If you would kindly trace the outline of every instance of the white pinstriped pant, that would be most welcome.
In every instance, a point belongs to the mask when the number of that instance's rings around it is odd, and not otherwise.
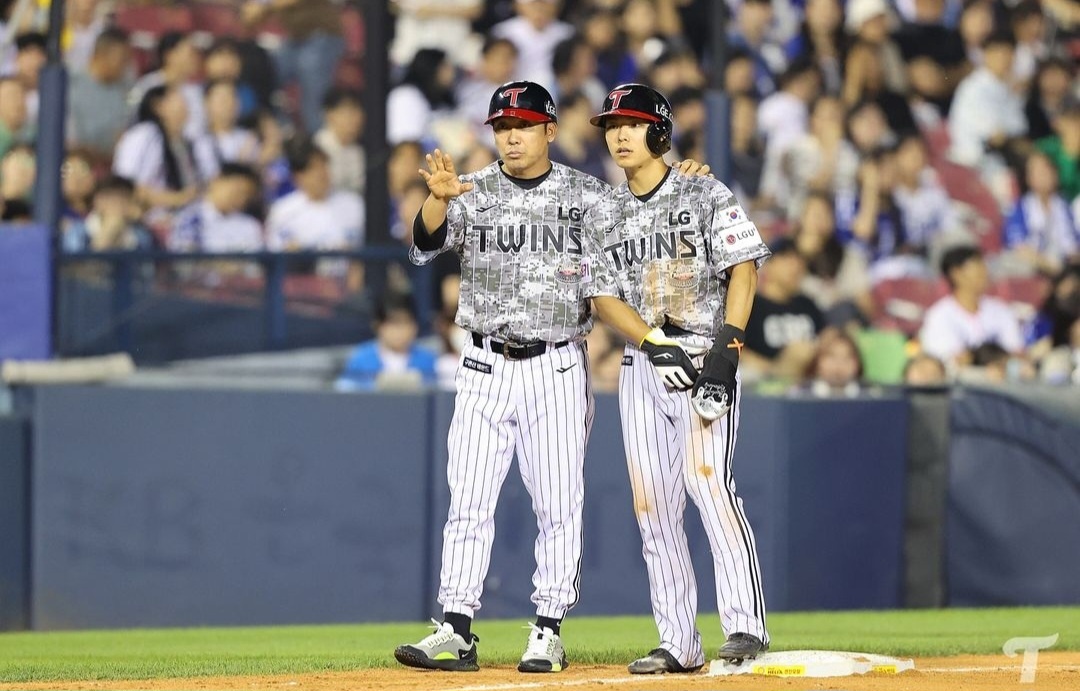
[[[526,360],[513,361],[468,343],[465,347],[456,381],[457,393],[448,439],[449,458],[447,472],[451,498],[448,519],[444,529],[438,601],[445,611],[473,616],[479,607],[495,533],[494,515],[499,493],[516,451],[523,484],[531,496],[538,527],[532,597],[538,616],[561,618],[577,602],[583,536],[584,456],[594,410],[585,345],[575,342]]]
[[[746,632],[767,641],[764,600],[754,536],[736,491],[730,464],[738,430],[740,392],[729,414],[709,424],[691,408],[690,393],[667,390],[645,353],[628,345],[620,377],[619,394],[624,446],[650,585],[652,606],[662,646],[686,667],[704,664],[700,634],[696,627],[697,587],[683,522],[687,493],[696,505],[704,523],[713,557],[719,611],[724,633]]]

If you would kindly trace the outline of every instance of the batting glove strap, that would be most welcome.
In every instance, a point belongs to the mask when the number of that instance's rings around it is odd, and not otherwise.
[[[683,391],[691,389],[699,374],[690,357],[678,342],[667,337],[660,328],[655,328],[650,331],[641,342],[640,348],[649,358],[654,367],[667,386],[676,390]]]
[[[714,342],[710,355],[715,354],[731,363],[734,367],[738,367],[741,351],[745,342],[745,334],[744,330],[726,323],[720,330]]]

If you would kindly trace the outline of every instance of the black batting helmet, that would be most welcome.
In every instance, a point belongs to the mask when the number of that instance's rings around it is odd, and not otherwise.
[[[557,112],[553,98],[543,86],[529,81],[513,81],[500,86],[491,97],[488,110],[487,124],[500,117],[514,117],[533,122],[557,122]]]
[[[670,150],[673,126],[671,106],[667,99],[659,92],[648,86],[636,83],[630,83],[617,86],[611,90],[605,99],[600,113],[589,120],[594,126],[603,127],[605,119],[610,116],[625,116],[648,121],[650,125],[646,133],[646,145],[654,155],[661,156]]]

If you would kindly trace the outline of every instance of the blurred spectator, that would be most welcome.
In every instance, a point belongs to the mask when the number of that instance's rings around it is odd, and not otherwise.
[[[160,210],[178,209],[196,199],[201,181],[190,144],[184,133],[189,117],[185,98],[179,87],[160,85],[149,89],[138,108],[137,123],[123,134],[117,146],[113,162],[113,172],[134,182],[136,186],[136,199],[148,207],[158,210],[157,219],[149,219],[151,223],[163,219]]]
[[[596,111],[596,107],[582,91],[564,94],[558,105],[560,119],[557,140],[550,145],[550,156],[551,160],[570,166],[602,180],[608,180],[607,163],[610,159],[605,142],[597,134],[601,131],[590,124],[589,119]]]
[[[456,102],[458,106],[458,113],[473,129],[478,136],[488,128],[483,124],[487,117],[488,107],[492,95],[498,87],[510,81],[517,67],[518,52],[516,46],[507,39],[489,37],[482,48],[481,59],[472,73],[459,81],[456,90]]]
[[[26,94],[27,117],[30,122],[37,123],[40,98],[38,90],[40,73],[46,63],[46,39],[43,34],[36,32],[20,34],[15,41],[17,51],[12,75],[23,84]]]
[[[895,133],[890,129],[880,106],[872,101],[863,101],[850,107],[845,118],[845,129],[848,140],[854,147],[861,158],[869,157],[882,149],[894,146],[897,140]]]
[[[891,148],[880,150],[863,161],[858,172],[859,189],[856,197],[837,195],[836,212],[840,238],[844,241],[853,243],[864,252],[871,263],[871,276],[875,281],[913,275],[921,278],[929,272],[907,235],[903,217],[894,194],[897,183],[896,149]]]
[[[240,106],[235,82],[222,80],[207,82],[205,89],[205,109],[207,120],[207,129],[194,143],[194,155],[202,180],[214,179],[223,164],[234,163],[253,165],[259,160],[260,148],[256,135],[251,131],[238,125],[238,119]]]
[[[244,65],[240,45],[232,37],[218,37],[209,47],[204,58],[204,78],[207,83],[218,81],[228,81],[234,84],[239,105],[237,119],[242,122],[250,120],[256,113],[260,105],[259,97],[253,85],[244,80]]]
[[[453,65],[446,59],[446,53],[438,49],[423,49],[418,51],[400,83],[390,91],[387,97],[387,141],[392,145],[405,141],[420,141],[431,136],[432,124],[437,116],[446,115],[453,111],[455,104],[453,92],[455,74]]]
[[[82,147],[93,151],[96,162],[108,162],[112,157],[112,153],[131,117],[132,110],[127,99],[131,86],[128,77],[131,67],[131,53],[128,44],[129,36],[120,29],[109,28],[102,31],[95,41],[92,54],[84,71],[74,71],[70,77],[67,103],[68,109],[68,145]]]
[[[64,209],[62,215],[62,224],[84,219],[91,211],[92,198],[96,184],[94,172],[92,155],[78,149],[69,149],[61,168],[61,182],[64,201]]]
[[[913,57],[907,64],[907,74],[909,82],[908,103],[912,116],[921,131],[936,130],[944,126],[952,98],[954,81],[950,81],[944,71],[928,56]],[[963,63],[966,70],[967,63]]]
[[[87,69],[100,34],[107,30],[107,23],[101,0],[67,0],[65,7],[66,11],[66,26],[61,40],[65,63],[71,72],[81,72]]]
[[[12,147],[0,157],[0,198],[9,203],[18,202],[23,202],[31,209],[36,172],[36,159],[33,147],[28,144],[20,143]]]
[[[730,97],[743,96],[748,96],[754,99],[755,103],[761,98],[755,80],[755,65],[749,52],[741,49],[736,49],[731,51],[724,66],[723,82],[723,89]]]
[[[1075,70],[1073,63],[1059,58],[1051,58],[1040,63],[1030,88],[1027,102],[1025,106],[1025,114],[1028,124],[1028,134],[1031,139],[1038,140],[1055,134],[1051,123],[1064,109],[1068,103]]]
[[[27,116],[26,99],[26,90],[22,83],[13,77],[0,77],[0,157],[4,156],[11,148],[21,143],[29,143],[33,141],[35,128]]]
[[[366,174],[366,160],[364,151],[359,144],[364,124],[364,113],[359,93],[336,87],[329,90],[323,100],[324,127],[315,134],[315,143],[329,156],[332,183],[335,188],[363,194]]]
[[[978,345],[970,350],[970,361],[964,364],[957,373],[958,380],[964,383],[983,383],[1002,384],[1008,382],[1021,382],[1030,381],[1035,378],[1035,371],[1031,364],[1023,358],[1011,353],[996,342],[991,341]]]
[[[458,169],[461,174],[467,174],[479,171],[497,160],[497,153],[486,145],[480,144],[476,144],[469,149],[462,158]]]
[[[300,112],[306,132],[316,132],[322,125],[320,106],[323,96],[333,83],[338,62],[344,52],[345,44],[341,35],[340,10],[333,0],[246,0],[242,6],[242,16],[248,25],[257,25],[269,17],[277,17],[286,35],[285,40],[274,53],[278,85],[283,87],[295,81],[300,89]]]
[[[673,94],[678,90],[687,88],[697,90],[706,86],[706,77],[695,54],[679,40],[673,40],[657,57],[645,72],[645,81],[664,93]]]
[[[923,351],[947,363],[964,365],[971,363],[971,351],[984,343],[995,342],[1010,353],[1021,353],[1024,345],[1020,324],[1007,304],[986,294],[989,286],[988,273],[981,251],[975,247],[961,246],[945,251],[941,261],[941,272],[949,286],[950,294],[937,301],[927,310],[919,338]]]
[[[492,27],[490,35],[507,39],[514,43],[519,53],[518,68],[515,78],[537,82],[550,90],[555,84],[552,62],[555,46],[575,33],[572,26],[558,19],[562,4],[561,0],[515,0],[514,5],[515,16]]]
[[[419,179],[418,171],[424,163],[424,151],[421,145],[415,141],[403,141],[393,146],[390,151],[387,163],[387,181],[388,191],[392,205],[396,205],[403,195],[405,190],[412,181]]]
[[[746,344],[741,360],[749,375],[782,378],[797,380],[802,374],[815,352],[815,339],[825,324],[824,316],[813,301],[800,290],[806,270],[805,262],[790,239],[782,238],[773,243],[772,256],[763,269],[764,274],[746,330]]]
[[[948,385],[948,376],[944,363],[936,357],[925,353],[921,353],[909,359],[905,365],[903,372],[903,382],[906,386],[917,387],[938,387]]]
[[[394,65],[403,68],[411,62],[417,51],[423,48],[439,48],[445,51],[457,65],[464,67],[474,64],[478,49],[477,42],[472,32],[471,22],[479,18],[484,8],[484,0],[391,0],[390,7],[397,15],[393,41],[390,47],[390,57]]]
[[[983,46],[983,64],[958,85],[949,116],[949,130],[951,142],[950,157],[958,163],[972,167],[980,167],[987,163],[987,151],[1003,149],[1009,139],[1025,135],[1027,128],[1021,98],[1010,88],[1009,77],[1014,53],[1015,41],[1008,32],[996,32],[986,39]]]
[[[342,190],[334,190],[331,182],[328,156],[308,138],[298,138],[290,143],[287,152],[289,163],[297,189],[272,204],[266,223],[267,244],[269,249],[281,251],[358,249],[363,246],[365,227],[365,212],[363,199],[355,193]],[[359,290],[361,274],[358,268],[348,269],[349,261],[321,260],[315,269],[318,274],[340,277],[348,276],[349,290]]]
[[[620,84],[635,81],[638,76],[637,67],[633,58],[626,49],[619,27],[618,15],[609,9],[593,8],[585,13],[580,22],[583,37],[593,50],[597,61],[597,76],[607,89],[611,89]]]
[[[404,296],[390,294],[381,299],[376,307],[374,324],[375,338],[361,344],[352,352],[341,375],[335,383],[337,391],[358,391],[382,389],[415,388],[436,383],[436,354],[416,343],[418,328],[414,309],[410,300]]]
[[[858,167],[858,154],[854,146],[844,138],[844,108],[836,96],[821,96],[812,105],[808,132],[794,140],[785,154],[768,169],[768,177],[763,181],[764,193],[778,204],[782,204],[788,217],[797,215],[808,193],[816,191],[851,193],[854,189]]]
[[[566,95],[576,92],[583,92],[590,104],[602,103],[608,91],[604,84],[596,77],[597,69],[596,56],[591,46],[580,35],[576,34],[556,45],[552,59],[552,67],[555,79],[553,97],[557,102],[561,102]],[[495,90],[493,86],[487,97]]]
[[[884,87],[892,92],[905,93],[907,85],[903,65],[903,57],[897,44],[890,36],[893,22],[888,3],[884,0],[848,0],[845,9],[845,28],[852,37],[852,42],[863,42],[872,47],[880,62],[884,79]]]
[[[411,230],[413,222],[427,198],[429,192],[426,183],[418,176],[409,181],[403,189],[397,203],[391,231],[392,236],[405,242],[411,242],[412,238]]]
[[[842,83],[843,57],[846,49],[845,36],[842,26],[843,12],[839,0],[807,0],[805,4],[804,18],[798,34],[786,46],[787,56],[790,62],[800,58],[807,59],[817,67],[822,76],[824,94],[839,95]]]
[[[1009,23],[1016,40],[1016,48],[1011,73],[1012,80],[1015,86],[1026,88],[1035,75],[1039,62],[1048,56],[1048,48],[1044,41],[1046,24],[1042,9],[1038,0],[1022,0],[1012,7],[1009,13]]]
[[[256,219],[245,212],[252,201],[257,198],[260,186],[257,174],[249,167],[240,164],[226,162],[221,165],[220,172],[209,184],[204,196],[178,213],[167,243],[170,250],[182,252],[236,252],[259,251],[264,247],[262,226]]]
[[[1080,262],[1068,266],[1055,277],[1050,293],[1034,321],[1029,335],[1030,351],[1032,357],[1040,361],[1040,380],[1053,384],[1080,383]]]
[[[1080,99],[1070,98],[1062,106],[1057,115],[1051,119],[1055,135],[1036,141],[1035,147],[1045,153],[1054,163],[1057,168],[1062,195],[1071,200],[1080,194]]]
[[[148,250],[154,247],[153,235],[138,220],[138,210],[135,198],[135,186],[130,180],[117,176],[109,176],[98,184],[93,194],[92,211],[83,222],[70,224],[64,232],[62,242],[64,251],[71,252],[124,250]]]
[[[762,193],[761,186],[761,179],[765,163],[765,145],[757,130],[757,103],[750,95],[740,95],[734,97],[731,104],[731,159],[733,183],[736,195],[749,208],[758,208],[762,204],[758,200]],[[692,157],[690,153],[680,148],[680,155],[686,158]]]
[[[805,199],[793,233],[795,247],[805,263],[806,269],[800,288],[804,295],[811,296],[829,324],[844,327],[853,322],[864,322],[873,311],[870,280],[867,264],[863,254],[851,246],[842,244],[836,234],[832,198],[822,193],[811,193]]]
[[[192,36],[177,32],[170,32],[161,37],[157,45],[158,69],[143,76],[136,81],[129,96],[129,105],[137,106],[143,102],[150,90],[156,87],[167,86],[178,91],[183,97],[187,106],[187,121],[183,132],[189,140],[196,141],[205,132],[206,124],[204,105],[204,90],[202,85],[197,79],[202,69],[202,58],[194,43]]]
[[[773,171],[781,167],[785,156],[793,144],[807,133],[809,118],[809,106],[820,93],[820,74],[810,62],[802,61],[793,64],[779,79],[779,90],[762,100],[758,110],[758,128],[766,142],[766,170],[764,174],[767,179],[781,174]]]
[[[770,0],[743,0],[736,10],[736,14],[728,35],[730,49],[745,52],[752,61],[754,89],[759,96],[767,96],[776,89],[776,76],[786,68],[786,59],[783,48],[773,40],[769,32],[773,19],[773,7]]]
[[[958,30],[946,24],[946,0],[914,0],[914,13],[910,21],[904,23],[895,36],[904,60],[908,63],[917,58],[928,58],[944,75],[949,82],[956,83],[967,72],[967,59],[963,41]]]
[[[816,353],[806,369],[804,387],[807,393],[817,398],[849,398],[858,396],[862,390],[861,381],[863,374],[863,365],[859,349],[853,338],[841,329],[830,328],[823,331],[820,336]]]
[[[1007,218],[1004,227],[1004,246],[1014,251],[1029,272],[1053,275],[1059,272],[1067,260],[1077,255],[1080,250],[1080,234],[1073,221],[1068,204],[1059,194],[1058,177],[1054,163],[1046,154],[1037,151],[1030,154],[1026,160],[1024,180],[1026,191]]]
[[[864,41],[857,41],[850,49],[847,55],[842,95],[844,103],[850,107],[863,102],[872,102],[878,105],[885,117],[890,129],[897,134],[912,132],[917,130],[916,124],[905,97],[902,93],[888,87],[886,82],[884,68],[879,47]]]
[[[963,7],[958,25],[958,29],[964,48],[967,61],[972,68],[977,68],[983,66],[983,47],[985,42],[994,31],[995,23],[995,8],[993,0],[968,0]]]
[[[699,87],[683,86],[669,92],[669,101],[672,107],[672,113],[675,131],[683,133],[693,131],[703,133],[707,122],[707,111],[704,100],[704,93]]]
[[[260,111],[256,116],[256,129],[260,147],[258,168],[261,172],[262,185],[265,203],[270,204],[293,191],[295,187],[284,150],[284,135],[280,124],[275,116],[269,111]]]
[[[952,203],[935,170],[930,166],[926,143],[919,133],[910,133],[900,139],[895,159],[896,165],[896,182],[892,194],[902,218],[905,242],[913,250],[921,254],[944,232],[952,229],[955,223]]]

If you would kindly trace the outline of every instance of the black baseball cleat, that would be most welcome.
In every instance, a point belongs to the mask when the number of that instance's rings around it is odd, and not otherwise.
[[[628,665],[628,671],[633,674],[693,673],[701,669],[704,665],[699,665],[687,668],[682,666],[668,651],[662,648],[653,649],[647,656],[638,659]]]
[[[736,632],[731,635],[719,650],[718,659],[739,662],[748,659],[752,659],[768,649],[768,645],[762,642],[760,638],[749,633]]]
[[[479,671],[476,641],[479,639],[474,634],[468,644],[462,636],[455,633],[450,624],[433,621],[436,626],[435,632],[415,644],[398,646],[393,653],[398,662],[409,667],[449,671]]]

